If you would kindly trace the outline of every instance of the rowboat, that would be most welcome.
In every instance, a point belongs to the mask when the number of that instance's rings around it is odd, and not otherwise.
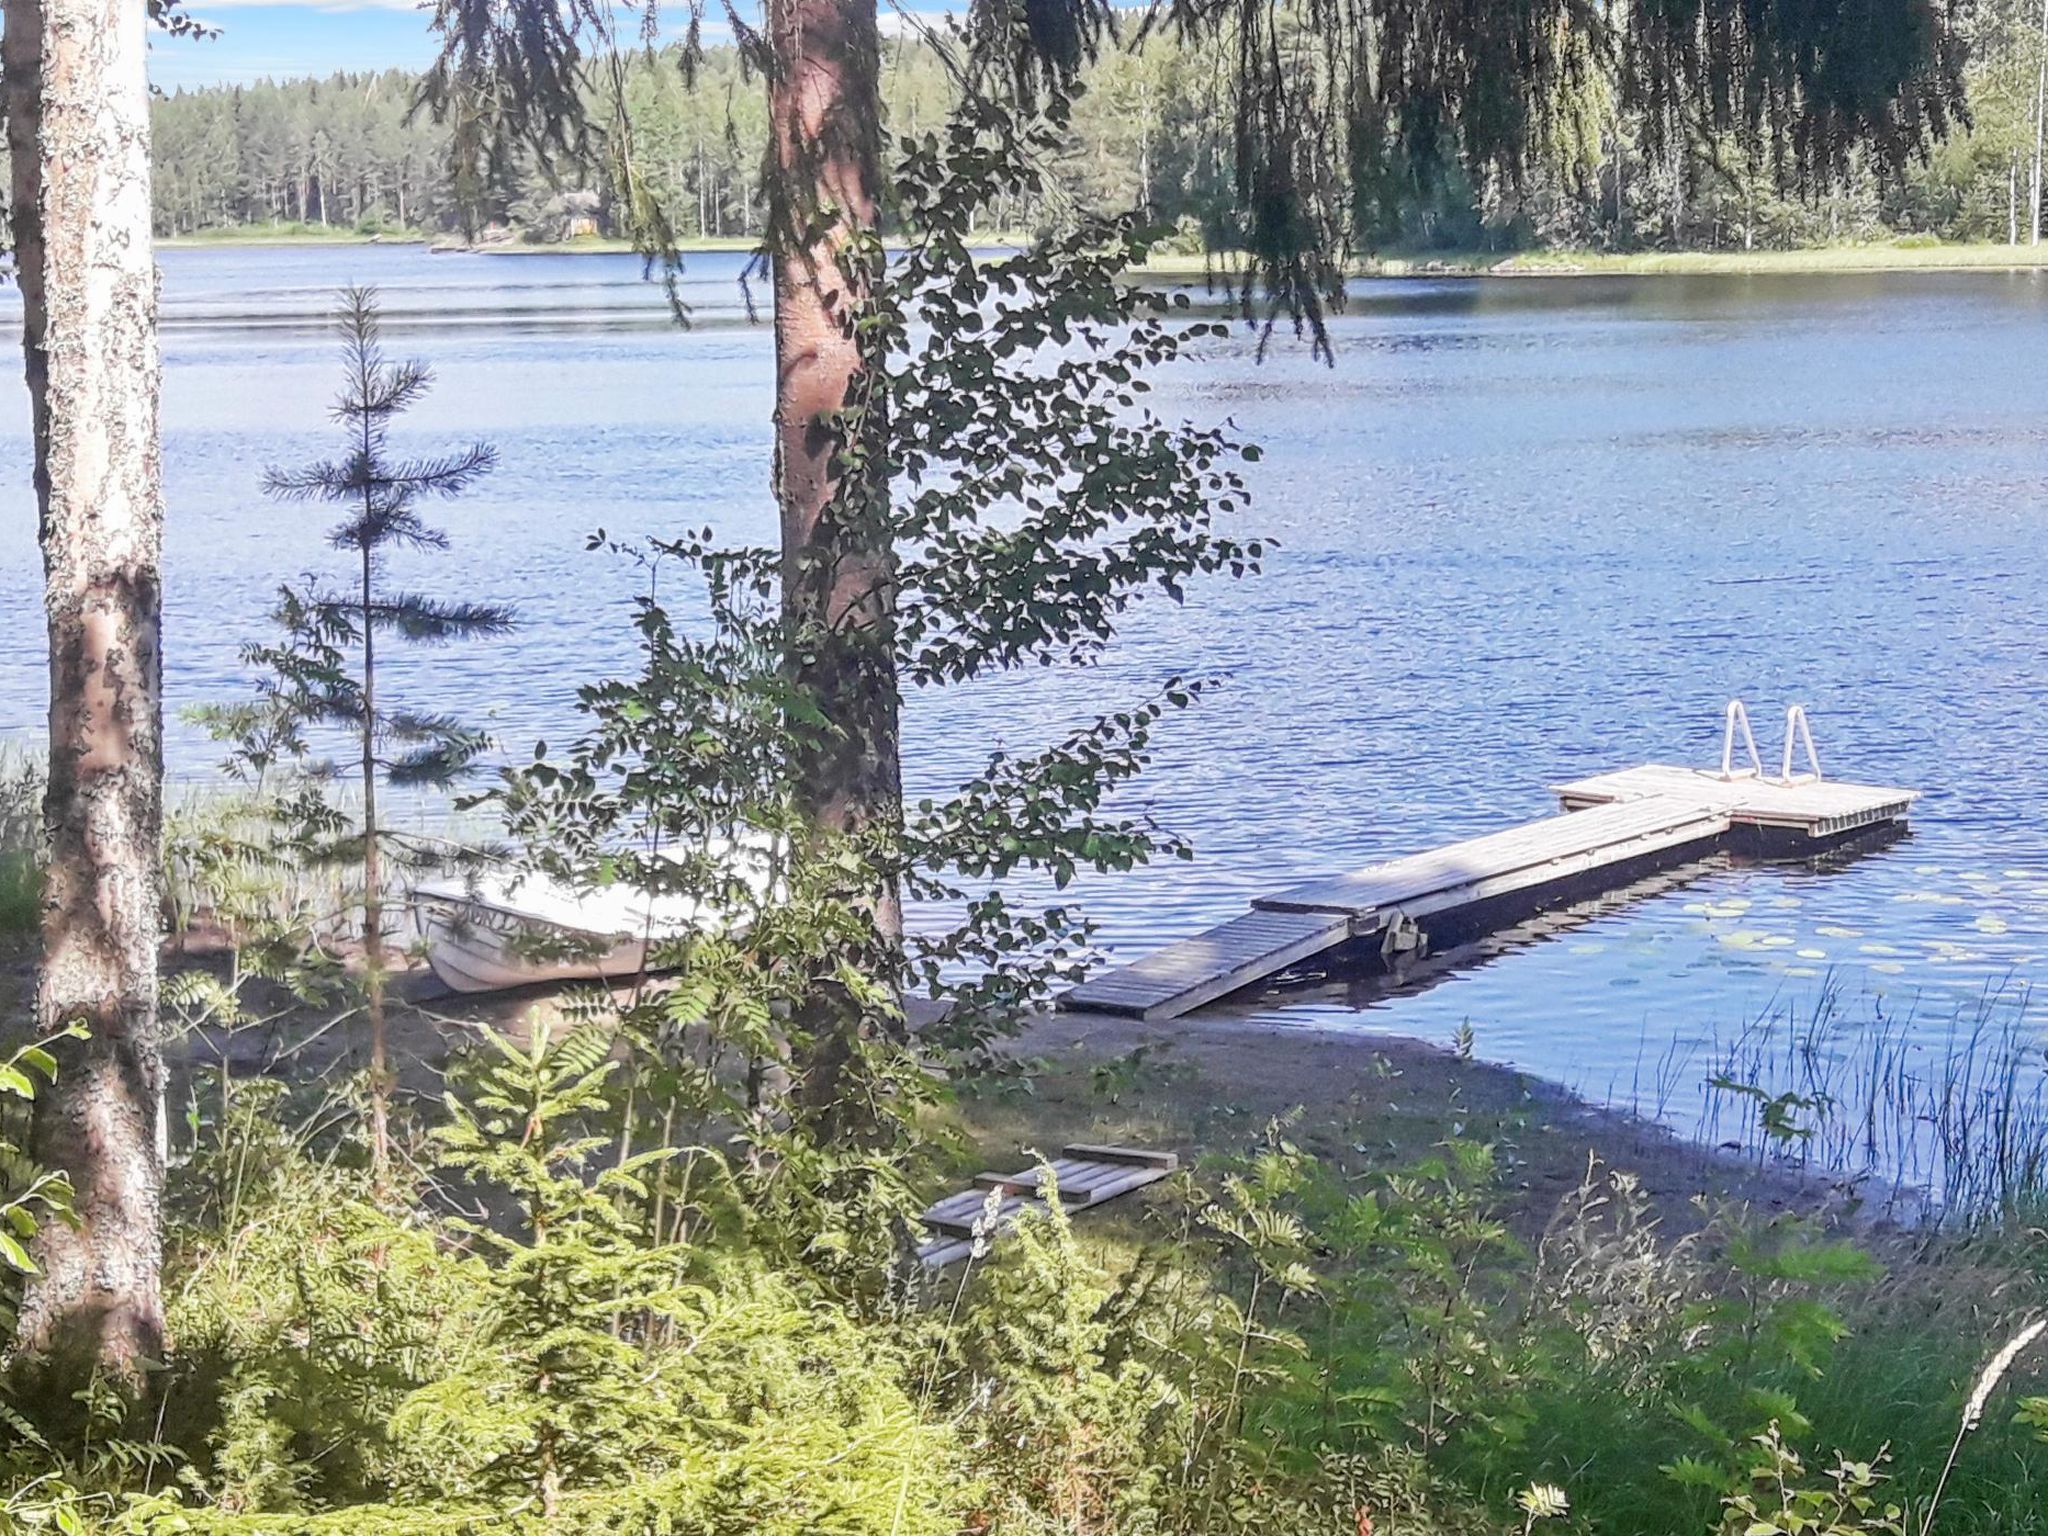
[[[546,983],[630,979],[648,971],[650,956],[664,942],[695,931],[715,931],[729,925],[730,915],[693,896],[658,894],[625,884],[582,888],[534,870],[428,880],[413,890],[413,913],[433,974],[453,992],[482,993]],[[767,859],[759,854],[737,861],[757,895],[767,888]]]

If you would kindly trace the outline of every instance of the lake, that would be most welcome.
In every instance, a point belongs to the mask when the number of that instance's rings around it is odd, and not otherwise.
[[[1706,764],[1718,754],[1723,701],[1746,696],[1771,756],[1785,704],[1806,702],[1830,773],[1926,790],[1910,839],[1834,871],[1717,866],[1557,934],[1395,992],[1327,986],[1241,1005],[1266,1017],[1448,1040],[1469,1023],[1480,1054],[1687,1121],[1715,1052],[1755,1019],[1832,1022],[1825,1049],[1848,1061],[1879,1036],[1936,1059],[1956,1028],[1991,1014],[2039,1059],[2031,980],[2048,958],[2048,709],[2041,609],[2048,586],[2048,284],[2038,275],[1904,273],[1872,277],[1380,281],[1358,286],[1328,368],[1284,340],[1259,362],[1252,336],[1214,345],[1164,381],[1162,409],[1208,421],[1228,416],[1266,449],[1243,528],[1280,541],[1265,576],[1140,610],[1105,664],[1082,679],[1032,673],[909,705],[907,771],[913,792],[944,789],[996,744],[1024,748],[1177,672],[1228,673],[1228,687],[1172,727],[1141,799],[1198,846],[1195,863],[1082,882],[1080,894],[1124,956],[1233,916],[1259,891],[1546,813],[1549,782],[1653,758]],[[332,565],[321,512],[265,504],[260,473],[328,451],[336,362],[318,319],[337,284],[379,284],[396,350],[426,357],[440,380],[398,446],[488,438],[503,464],[477,492],[445,509],[454,548],[408,575],[520,609],[517,637],[406,660],[393,692],[484,720],[510,750],[573,735],[575,686],[631,662],[630,569],[584,550],[584,538],[712,525],[736,540],[767,541],[771,338],[746,320],[738,256],[694,257],[686,287],[698,324],[678,332],[631,257],[430,255],[413,247],[166,251],[167,671],[173,707],[239,693],[238,646],[258,636],[277,581]],[[0,733],[35,730],[45,704],[25,394],[12,383],[0,396]],[[189,727],[173,729],[173,772],[203,778],[213,753]]]

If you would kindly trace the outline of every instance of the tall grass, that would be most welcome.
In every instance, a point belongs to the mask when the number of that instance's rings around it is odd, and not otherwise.
[[[28,751],[0,744],[0,940],[32,933],[38,924],[42,889],[42,806],[43,775],[38,759]]]
[[[290,856],[274,817],[274,803],[258,793],[218,780],[171,779],[165,790],[165,863],[167,922],[175,934],[209,918],[222,883],[264,882],[278,906],[324,913],[326,926],[338,934],[347,927],[349,911],[360,905],[360,889],[349,868],[307,862]],[[32,744],[0,741],[0,942],[32,935],[39,923],[43,884],[44,842],[42,807],[45,774],[40,750]],[[445,845],[452,851],[490,846],[497,829],[484,815],[460,812],[445,795],[417,795],[398,799],[391,809],[392,824],[424,846]],[[335,809],[352,817],[356,806],[344,792],[334,794]],[[386,899],[401,903],[407,893],[396,883]]]
[[[1877,1195],[1894,1215],[1972,1226],[2048,1211],[2048,1060],[2029,1016],[2030,988],[2018,982],[1994,984],[1933,1014],[1925,996],[1899,1012],[1879,997],[1856,1009],[1837,978],[1830,977],[1810,1002],[1774,1008],[1684,1059],[1705,1069],[1697,1127],[1701,1141],[1764,1162],[1774,1161],[1853,1181],[1867,1197]],[[1663,1084],[1675,1074],[1669,1059],[1656,1075]]]
[[[299,826],[282,808],[280,796],[304,785],[259,789],[215,781],[177,780],[167,784],[165,812],[165,890],[169,930],[178,935],[223,921],[223,907],[304,915],[309,935],[322,942],[351,942],[360,932],[362,893],[360,865],[352,860],[309,858],[297,838]],[[389,866],[383,898],[402,942],[409,941],[410,883],[440,870],[436,861],[445,850],[448,870],[496,855],[497,825],[485,813],[461,810],[445,793],[419,792],[394,797],[384,811],[385,826],[414,849],[408,866]],[[325,803],[344,825],[359,825],[359,799],[345,787],[323,785]]]

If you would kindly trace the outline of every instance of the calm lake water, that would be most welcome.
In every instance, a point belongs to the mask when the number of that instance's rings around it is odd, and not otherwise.
[[[1251,338],[1217,346],[1167,380],[1165,409],[1208,421],[1227,416],[1266,448],[1245,527],[1280,541],[1266,576],[1140,611],[1108,662],[1085,678],[1024,675],[910,706],[912,788],[943,789],[997,743],[1023,748],[1176,672],[1228,672],[1229,687],[1173,727],[1145,793],[1161,819],[1195,839],[1197,862],[1082,885],[1109,943],[1125,955],[1235,915],[1256,892],[1548,812],[1547,783],[1651,758],[1705,763],[1718,753],[1722,702],[1747,696],[1772,753],[1784,704],[1807,702],[1830,773],[1926,790],[1911,838],[1835,872],[1722,868],[1394,996],[1325,988],[1253,1005],[1270,1017],[1448,1039],[1469,1021],[1481,1054],[1684,1119],[1713,1048],[1753,1018],[1833,1012],[1843,1053],[1884,1030],[1931,1054],[1989,998],[2031,1047],[2041,1018],[2024,988],[2048,962],[2048,708],[2041,608],[2048,589],[2048,284],[2038,276],[1909,274],[1869,278],[1403,281],[1364,285],[1335,330],[1334,369],[1283,343],[1260,364]],[[267,506],[256,490],[263,467],[327,452],[335,361],[318,319],[336,284],[380,284],[397,349],[427,356],[440,378],[403,444],[487,437],[503,455],[498,474],[446,512],[454,547],[417,578],[519,607],[517,638],[409,660],[394,686],[410,700],[484,716],[510,748],[572,736],[575,685],[629,663],[628,569],[582,550],[585,536],[713,525],[736,539],[768,540],[770,338],[745,322],[738,257],[697,257],[687,289],[700,323],[678,333],[630,257],[429,255],[413,248],[165,252],[169,694],[175,706],[230,696],[279,577],[330,566],[319,513]],[[34,730],[45,701],[24,395],[0,389],[0,731]],[[210,748],[180,728],[174,770],[203,775]]]

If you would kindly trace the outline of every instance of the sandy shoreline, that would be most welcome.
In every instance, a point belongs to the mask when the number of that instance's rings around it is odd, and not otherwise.
[[[1111,1142],[1172,1148],[1191,1161],[1248,1150],[1272,1120],[1291,1117],[1289,1137],[1343,1176],[1413,1162],[1452,1137],[1490,1143],[1499,1154],[1503,1215],[1522,1234],[1534,1237],[1594,1163],[1635,1173],[1674,1231],[1697,1225],[1700,1202],[1739,1201],[1763,1212],[1845,1213],[1853,1192],[1819,1175],[1738,1158],[1687,1140],[1657,1122],[1589,1102],[1562,1085],[1409,1037],[1361,1033],[1307,1021],[1299,1025],[1211,1010],[1157,1025],[1103,1014],[1051,1012],[1035,1018],[1003,1048],[1030,1079],[1028,1092],[1015,1083],[964,1084],[941,1132],[957,1141],[959,1172],[1019,1165],[1069,1142]],[[474,1026],[487,1024],[516,1038],[561,1016],[562,993],[545,991],[473,997],[444,995],[423,972],[400,986],[410,1001],[393,1011],[393,1046],[402,1063],[402,1093],[437,1101],[444,1067]],[[207,1032],[174,1042],[170,1052],[175,1102],[195,1075],[226,1057],[238,1072],[307,1080],[350,1069],[359,1031],[288,1013],[228,1040]],[[33,993],[33,961],[19,948],[0,964],[0,1016],[21,1019]]]

